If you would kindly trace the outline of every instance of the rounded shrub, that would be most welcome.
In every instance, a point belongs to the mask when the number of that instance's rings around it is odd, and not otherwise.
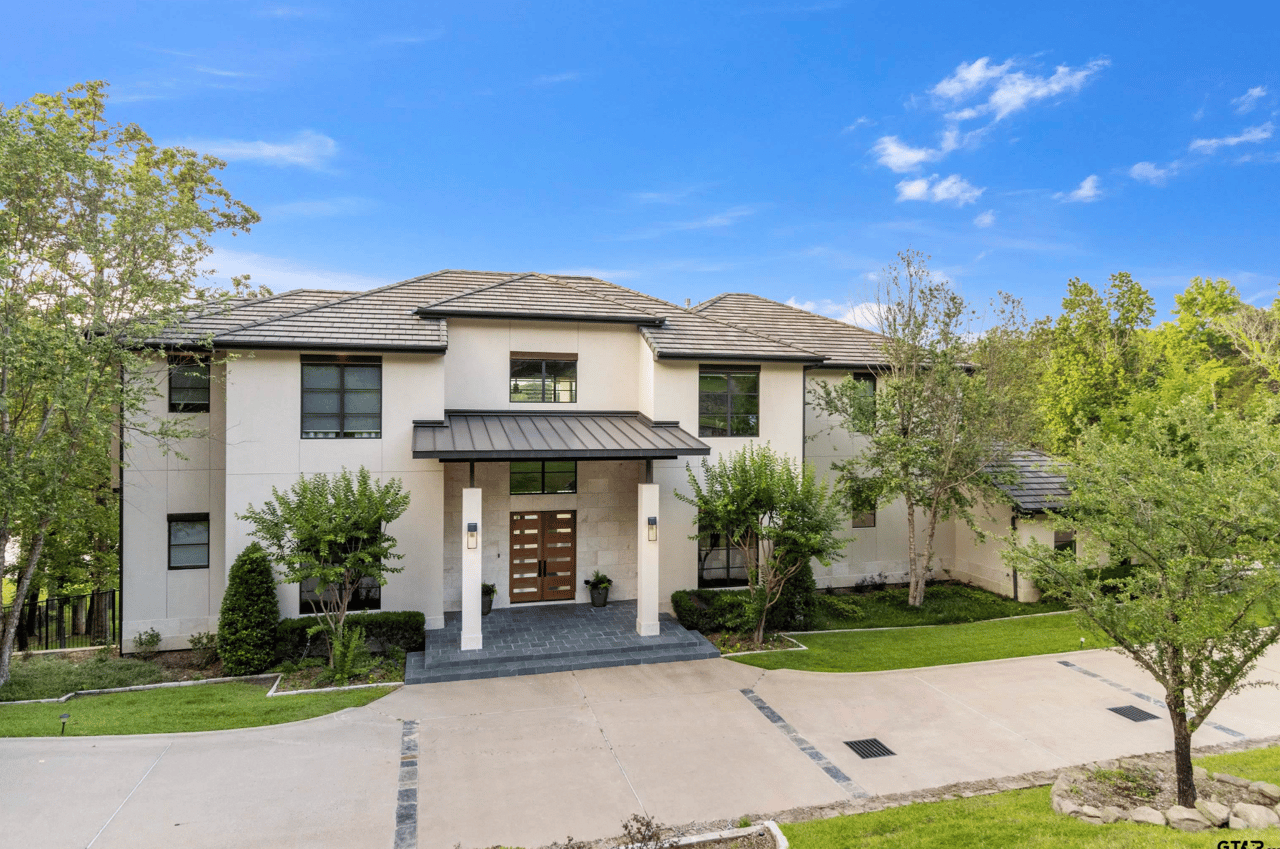
[[[220,613],[216,648],[225,672],[231,675],[248,675],[263,671],[273,663],[279,614],[275,578],[269,556],[255,541],[238,556],[232,566]]]

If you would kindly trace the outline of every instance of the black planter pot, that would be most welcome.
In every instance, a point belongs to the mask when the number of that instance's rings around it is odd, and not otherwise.
[[[591,603],[593,607],[605,607],[607,604],[609,589],[608,585],[601,587],[591,587],[590,590]]]
[[[482,595],[482,616],[486,616],[490,614],[493,603],[493,595]]]

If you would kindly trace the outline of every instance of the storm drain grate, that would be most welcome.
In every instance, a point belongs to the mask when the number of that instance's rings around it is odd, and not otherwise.
[[[1134,722],[1139,722],[1158,719],[1157,716],[1133,705],[1127,705],[1125,706],[1109,708],[1107,709]]]
[[[845,741],[845,745],[854,751],[861,759],[867,759],[896,755],[877,738],[869,738],[864,740]]]

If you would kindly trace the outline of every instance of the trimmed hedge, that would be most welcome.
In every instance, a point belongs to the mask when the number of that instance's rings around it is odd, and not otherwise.
[[[385,612],[361,612],[348,614],[345,624],[348,628],[358,625],[363,628],[368,642],[373,651],[385,652],[393,645],[406,652],[421,651],[425,645],[425,614],[417,611],[389,611]],[[308,645],[307,631],[319,623],[316,615],[281,620],[276,645],[276,659],[281,660],[300,660]],[[323,635],[311,639],[308,655],[325,655],[327,651]]]
[[[754,629],[756,621],[750,609],[750,594],[748,590],[699,590],[677,590],[672,596],[672,606],[677,618],[684,627],[706,634],[716,632],[744,633]],[[770,631],[798,631],[812,627],[816,612],[816,583],[811,569],[807,564],[788,580],[778,601],[770,608],[765,627]]]
[[[254,542],[241,552],[232,565],[220,612],[216,646],[217,656],[222,660],[224,672],[231,675],[247,675],[261,672],[271,665],[279,616],[275,577],[269,556],[258,543]]]

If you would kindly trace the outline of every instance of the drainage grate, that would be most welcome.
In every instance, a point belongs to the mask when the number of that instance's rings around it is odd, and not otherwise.
[[[1135,706],[1127,705],[1125,706],[1109,708],[1107,709],[1134,722],[1139,722],[1157,719],[1159,717],[1155,715]]]
[[[869,738],[864,740],[845,741],[845,745],[854,751],[860,758],[865,759],[892,756],[896,754],[876,738]]]

